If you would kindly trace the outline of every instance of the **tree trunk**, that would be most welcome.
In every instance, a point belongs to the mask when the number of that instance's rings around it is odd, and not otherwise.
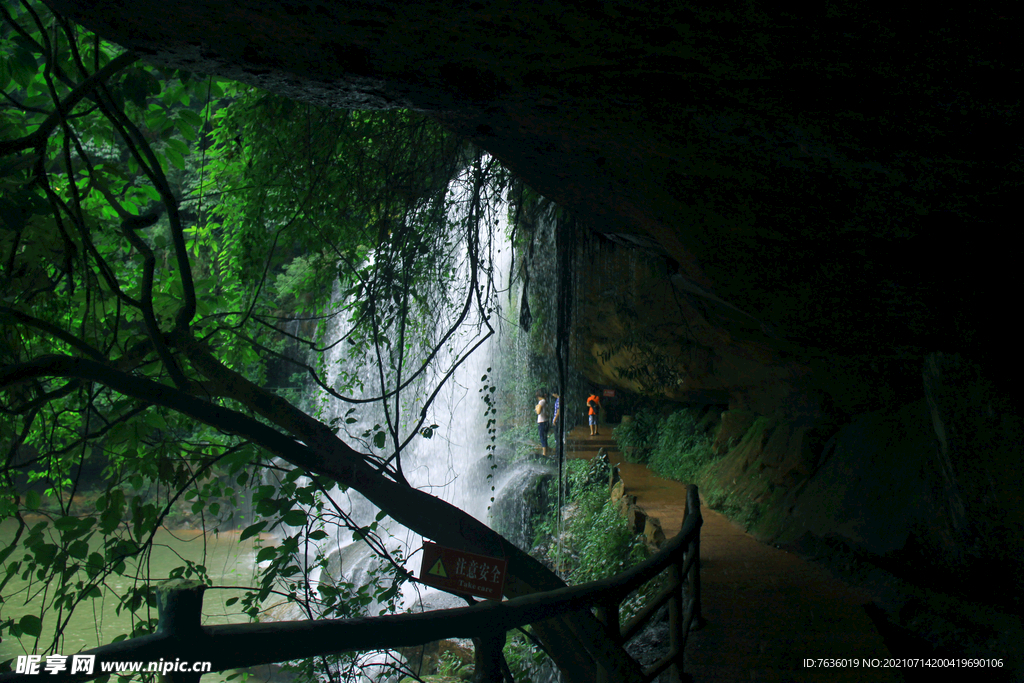
[[[340,484],[354,488],[399,523],[440,544],[478,554],[505,557],[509,566],[503,594],[510,598],[565,586],[554,573],[467,513],[438,498],[385,477],[325,426],[224,366],[194,343],[185,350],[194,366],[209,378],[209,387],[266,416],[293,435],[289,436],[244,414],[203,400],[166,385],[123,373],[97,361],[53,355],[5,368],[0,374],[0,389],[39,377],[65,377],[100,383],[123,395],[171,409],[209,425],[241,437],[300,468],[329,477]],[[588,611],[538,622],[533,626],[559,667],[572,682],[590,683],[596,674],[595,660],[603,662],[610,669],[624,672],[623,681],[639,680],[640,668],[629,655],[612,641]]]

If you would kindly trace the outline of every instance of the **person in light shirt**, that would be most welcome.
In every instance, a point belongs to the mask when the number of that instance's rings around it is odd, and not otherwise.
[[[547,456],[547,437],[549,424],[547,408],[546,392],[542,389],[536,393],[537,403],[534,409],[537,415],[538,433],[542,448],[542,455]]]

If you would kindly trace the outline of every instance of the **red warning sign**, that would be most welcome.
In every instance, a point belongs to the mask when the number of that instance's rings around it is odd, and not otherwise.
[[[452,592],[500,600],[507,570],[507,560],[478,555],[441,546],[425,540],[419,578],[421,582]]]

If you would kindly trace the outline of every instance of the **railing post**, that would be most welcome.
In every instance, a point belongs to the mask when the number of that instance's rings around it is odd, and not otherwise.
[[[619,643],[621,639],[620,635],[619,616],[619,603],[615,601],[598,602],[595,607],[596,611],[596,617],[606,630],[613,642]],[[610,673],[604,667],[598,664],[597,671],[597,683],[615,683],[611,680]]]
[[[494,633],[489,633],[473,638],[475,649],[475,671],[473,683],[501,683],[505,680],[501,665],[503,655],[502,651],[505,638],[505,632],[501,631]]]
[[[162,583],[156,588],[159,619],[157,633],[168,635],[186,645],[189,639],[195,640],[201,632],[201,621],[203,597],[206,586],[201,581],[176,579]],[[159,675],[165,683],[199,683],[202,673],[169,672]],[[201,651],[198,646],[192,649],[197,653]]]
[[[692,618],[690,626],[691,631],[701,630],[706,624],[706,620],[702,617],[700,575],[700,537],[699,532],[690,544],[687,554],[692,554],[693,558],[687,577],[687,591],[689,600],[692,607]]]
[[[673,561],[668,568],[669,583],[672,587],[672,594],[669,600],[669,651],[672,655],[674,660],[670,667],[670,680],[678,682],[682,680],[683,668],[683,628],[684,604],[683,600],[684,588],[682,569],[682,564],[678,561]]]

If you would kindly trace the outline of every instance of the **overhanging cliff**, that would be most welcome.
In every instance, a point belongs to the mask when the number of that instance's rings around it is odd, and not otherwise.
[[[716,392],[735,408],[782,420],[830,418],[835,432],[870,422],[862,413],[884,411],[930,417],[934,449],[923,456],[943,489],[930,498],[947,517],[928,538],[984,560],[1020,543],[1020,446],[1010,447],[1018,426],[1016,340],[1008,328],[1018,289],[1011,227],[1022,180],[1020,123],[1021,66],[1014,49],[1018,7],[996,4],[918,10],[875,1],[822,5],[792,13],[745,1],[708,5],[663,1],[627,3],[413,2],[201,0],[119,2],[52,0],[51,5],[98,32],[167,64],[243,80],[308,101],[346,107],[411,107],[428,113],[497,156],[542,194],[573,210],[591,230],[615,241],[652,243],[659,279],[641,285],[651,304],[640,311],[651,348],[675,374],[676,388],[662,394],[684,400],[689,392]],[[635,353],[614,331],[628,331],[629,317],[598,292],[588,341],[601,353]],[[848,467],[876,467],[875,476],[893,476],[897,471],[852,458]],[[806,529],[830,533],[819,509]],[[592,376],[618,381],[595,361]],[[981,532],[992,538],[968,549],[969,538]],[[818,457],[815,468],[837,462]]]

